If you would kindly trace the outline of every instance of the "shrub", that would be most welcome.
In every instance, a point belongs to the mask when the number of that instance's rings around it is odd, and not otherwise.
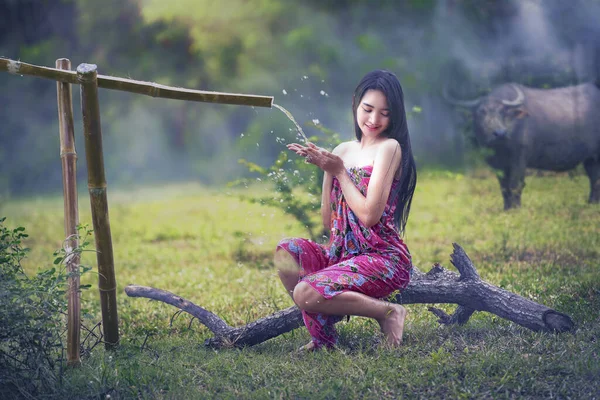
[[[63,345],[67,304],[66,293],[68,276],[62,262],[68,254],[62,249],[55,253],[54,265],[48,269],[42,270],[32,277],[24,273],[21,263],[29,249],[22,247],[22,239],[28,237],[23,226],[11,230],[4,225],[5,218],[0,218],[0,398],[30,398],[54,392],[59,387],[66,358]],[[77,248],[73,252],[81,252],[86,243]],[[87,237],[92,231],[85,231]]]

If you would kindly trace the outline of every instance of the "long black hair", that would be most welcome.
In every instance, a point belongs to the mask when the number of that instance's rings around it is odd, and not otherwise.
[[[356,118],[357,112],[361,100],[368,90],[379,90],[386,96],[388,108],[390,109],[390,123],[387,129],[382,133],[385,137],[392,138],[398,141],[402,152],[400,170],[401,168],[400,183],[390,194],[391,199],[397,204],[394,216],[394,222],[402,236],[404,233],[417,180],[417,173],[408,130],[403,91],[399,81],[394,73],[384,70],[376,70],[366,74],[359,83],[354,92],[352,104],[356,138],[360,142],[363,135]]]

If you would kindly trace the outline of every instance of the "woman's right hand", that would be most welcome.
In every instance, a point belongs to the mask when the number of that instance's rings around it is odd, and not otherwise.
[[[346,171],[345,170],[343,160],[338,156],[327,150],[319,147],[308,141],[306,147],[296,143],[288,144],[287,147],[301,156],[305,157],[306,162],[315,165],[334,176]]]
[[[297,154],[303,157],[307,157],[307,148],[297,143],[290,143],[292,144],[287,144],[286,146],[289,150],[293,151]]]

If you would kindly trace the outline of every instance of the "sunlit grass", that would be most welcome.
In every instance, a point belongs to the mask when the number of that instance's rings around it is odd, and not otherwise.
[[[67,374],[66,395],[119,394],[124,397],[161,398],[221,397],[226,398],[329,398],[466,397],[588,397],[600,389],[597,378],[600,373],[598,333],[600,326],[600,206],[587,204],[588,184],[586,176],[528,176],[520,209],[504,212],[498,184],[490,174],[464,175],[441,172],[421,172],[405,239],[419,269],[426,270],[436,261],[452,269],[449,258],[454,241],[464,247],[485,280],[571,315],[579,328],[576,334],[554,335],[534,333],[489,314],[476,313],[464,327],[439,327],[434,316],[426,311],[427,305],[411,305],[404,347],[393,352],[374,349],[376,328],[374,322],[358,317],[340,325],[340,351],[296,358],[290,353],[309,338],[303,328],[249,349],[212,351],[201,346],[209,331],[183,314],[170,324],[175,308],[142,299],[128,299],[122,289],[128,284],[151,286],[172,291],[220,315],[231,325],[241,325],[292,305],[277,280],[271,257],[277,242],[285,236],[306,236],[304,228],[280,210],[240,201],[238,195],[271,190],[265,185],[249,189],[209,188],[196,184],[109,190],[110,215],[118,289],[118,300],[122,349],[110,354],[98,347],[79,370]],[[32,249],[23,266],[31,272],[52,262],[51,253],[60,246],[63,234],[61,197],[13,199],[0,206],[9,226],[24,225],[31,236],[26,245]],[[89,273],[83,279],[93,287],[83,294],[85,306],[91,310],[90,324],[100,318],[96,276]],[[80,222],[91,225],[88,197],[80,193]],[[96,257],[91,251],[84,256],[84,263],[94,266]]]

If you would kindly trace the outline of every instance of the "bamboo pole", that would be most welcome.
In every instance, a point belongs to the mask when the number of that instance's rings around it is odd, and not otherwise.
[[[66,268],[69,275],[68,280],[68,310],[67,333],[67,365],[80,365],[80,316],[81,312],[80,299],[80,279],[79,274],[80,254],[71,252],[78,247],[77,226],[79,224],[76,173],[76,165],[77,157],[74,140],[74,129],[71,84],[57,81],[57,96],[60,142],[60,156],[62,165],[63,187],[65,247],[67,251]],[[56,69],[71,70],[71,62],[67,59],[56,59]]]
[[[264,96],[241,94],[226,93],[178,88],[154,83],[109,76],[97,75],[97,87],[146,95],[153,97],[166,98],[179,100],[262,107],[271,108],[273,101],[273,96]],[[68,71],[29,64],[0,57],[0,70],[19,75],[27,75],[74,84],[78,84],[77,74],[73,71]]]
[[[113,348],[119,343],[118,320],[116,297],[116,284],[107,197],[102,145],[102,139],[98,96],[97,75],[97,66],[92,64],[80,64],[77,68],[77,77],[81,87],[81,104],[83,116],[86,158],[88,173],[88,185],[91,207],[97,258],[99,279],[99,287],[104,337],[107,349]]]

